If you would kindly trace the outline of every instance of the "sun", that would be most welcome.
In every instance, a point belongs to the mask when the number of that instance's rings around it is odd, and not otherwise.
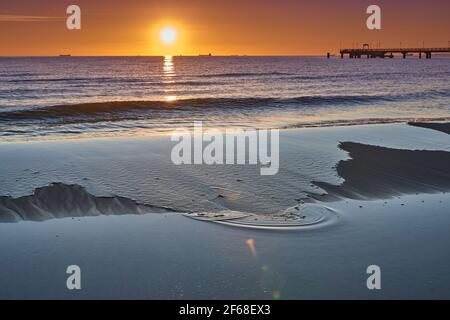
[[[177,33],[175,29],[171,27],[164,27],[160,32],[160,37],[162,41],[166,44],[171,44],[176,40],[177,34]]]

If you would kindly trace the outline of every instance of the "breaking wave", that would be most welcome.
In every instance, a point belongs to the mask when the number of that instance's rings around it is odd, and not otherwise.
[[[225,112],[232,110],[245,110],[280,109],[313,108],[317,106],[325,107],[344,106],[354,106],[384,102],[392,102],[412,100],[419,98],[417,93],[409,94],[387,95],[341,95],[319,96],[304,96],[289,98],[204,98],[186,99],[171,101],[119,101],[101,102],[51,106],[7,111],[0,112],[0,121],[27,120],[41,120],[74,117],[78,118],[95,116],[97,121],[101,120],[110,121],[116,116],[122,120],[133,119],[137,116],[154,115],[156,111],[172,112],[181,111],[207,111],[211,110]],[[428,94],[435,96],[448,95],[448,92],[434,90]]]

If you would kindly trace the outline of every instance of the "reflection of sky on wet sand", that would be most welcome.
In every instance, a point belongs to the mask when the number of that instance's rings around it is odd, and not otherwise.
[[[376,256],[377,264],[399,270],[408,262],[412,265],[399,274],[389,273],[393,289],[378,293],[380,298],[444,298],[448,296],[448,266],[444,263],[436,267],[435,261],[447,261],[448,253],[448,194],[414,195],[379,201],[344,201],[333,203],[333,209],[340,213],[340,222],[326,227],[300,232],[277,232],[234,228],[190,220],[178,215],[113,216],[72,219],[58,219],[41,223],[0,224],[0,241],[6,258],[2,260],[1,286],[0,297],[41,297],[70,297],[70,293],[61,285],[61,279],[47,269],[55,264],[65,270],[67,261],[76,261],[82,251],[83,263],[93,279],[97,279],[89,290],[80,293],[83,298],[222,298],[282,298],[370,298],[374,295],[365,286],[366,268]],[[0,195],[12,193],[15,197],[30,193],[28,188],[46,185],[52,181],[68,180],[89,187],[93,194],[131,197],[142,203],[174,207],[189,211],[208,211],[223,205],[204,200],[205,196],[215,199],[218,187],[240,193],[238,210],[274,210],[294,203],[303,190],[309,190],[311,180],[332,181],[335,173],[331,168],[347,155],[337,148],[337,141],[349,140],[398,148],[448,149],[448,136],[438,132],[404,125],[384,125],[283,131],[280,141],[284,164],[278,176],[265,179],[239,166],[186,166],[182,172],[169,163],[171,146],[168,140],[147,139],[70,141],[66,143],[44,142],[38,143],[2,144],[0,150],[4,160]],[[104,257],[121,257],[111,265]],[[424,211],[433,213],[433,218],[424,220]],[[419,259],[421,252],[426,252],[430,259]],[[102,162],[94,155],[101,151]],[[253,256],[251,246],[255,248],[258,257]],[[137,275],[124,278],[123,274]]]
[[[0,283],[5,290],[0,290],[0,298],[49,298],[72,299],[73,295],[61,282],[61,277],[50,270],[65,270],[69,262],[83,260],[82,271],[87,269],[89,290],[80,290],[76,297],[90,299],[114,298],[121,299],[360,299],[374,299],[373,292],[366,288],[366,267],[375,259],[380,266],[386,266],[391,288],[377,292],[377,299],[446,299],[449,293],[448,256],[449,233],[448,194],[433,194],[391,199],[388,205],[383,206],[383,201],[353,201],[336,203],[336,208],[347,214],[341,224],[306,232],[276,232],[225,227],[220,225],[195,221],[176,214],[162,214],[86,217],[74,219],[60,219],[39,223],[0,224],[0,241],[4,254]],[[258,252],[258,260],[252,256],[246,243],[246,239],[253,239]],[[433,219],[428,219],[424,229],[423,211],[433,212]],[[411,268],[404,268],[405,261],[411,264]],[[419,259],[424,251],[428,259]],[[358,206],[364,205],[363,213]],[[398,273],[389,270],[403,270]]]

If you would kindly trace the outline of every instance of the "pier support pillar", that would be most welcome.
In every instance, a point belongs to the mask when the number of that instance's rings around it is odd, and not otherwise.
[[[344,55],[345,54],[341,53],[341,59],[345,58],[344,57]]]
[[[401,53],[403,54],[403,59],[406,59],[406,53],[405,52]]]
[[[419,52],[419,59],[422,59],[422,52]]]

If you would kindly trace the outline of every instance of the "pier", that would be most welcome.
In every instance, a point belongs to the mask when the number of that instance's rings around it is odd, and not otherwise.
[[[401,54],[404,60],[408,55],[418,54],[420,60],[423,56],[427,59],[431,59],[432,53],[450,53],[450,47],[432,48],[375,48],[377,49],[369,48],[366,44],[363,48],[357,49],[340,49],[341,58],[344,58],[344,55],[348,55],[350,59],[351,58],[359,58],[363,57],[372,58],[393,58],[395,54]]]

